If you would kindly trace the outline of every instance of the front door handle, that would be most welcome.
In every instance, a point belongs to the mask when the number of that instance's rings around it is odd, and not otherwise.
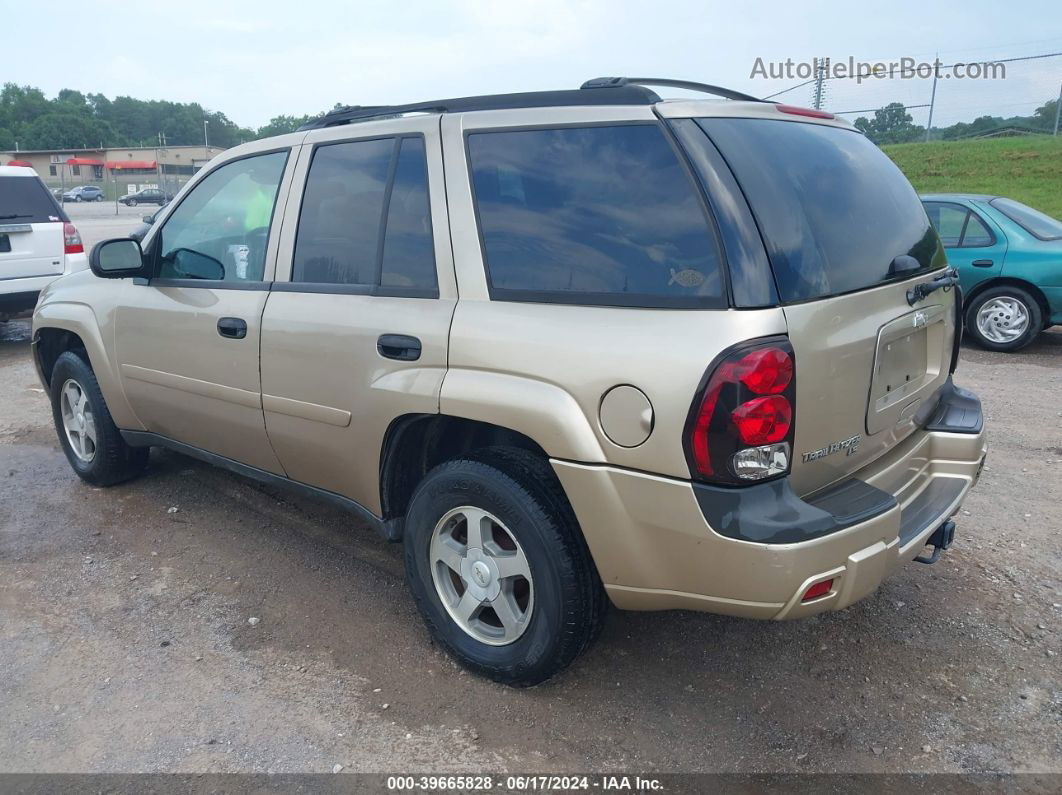
[[[990,259],[980,259],[976,260],[973,260],[971,264],[976,267],[991,267],[994,265],[994,261]]]
[[[246,337],[247,331],[247,324],[245,320],[233,317],[223,317],[218,320],[217,325],[218,334],[227,338],[238,339],[242,339]]]
[[[417,361],[420,357],[422,348],[420,340],[413,336],[397,334],[385,334],[378,338],[377,347],[378,353],[383,357],[403,361]]]

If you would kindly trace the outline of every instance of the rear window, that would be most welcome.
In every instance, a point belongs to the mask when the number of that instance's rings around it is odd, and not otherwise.
[[[696,307],[721,306],[724,302],[719,248],[697,189],[659,125],[653,123],[472,133],[467,137],[473,184],[492,297],[496,299],[632,306]]]
[[[21,223],[44,223],[65,220],[62,212],[39,178],[29,177],[0,176],[0,224]]]
[[[697,120],[723,154],[745,192],[767,246],[779,293],[784,302],[797,302],[856,291],[896,279],[905,279],[944,264],[943,250],[916,193],[901,172],[883,152],[860,133],[830,126],[765,119],[714,118]],[[906,270],[897,276],[889,271],[894,258],[906,254],[918,260],[918,271]]]
[[[1005,198],[996,198],[989,201],[991,205],[1031,234],[1041,240],[1055,240],[1062,239],[1062,222],[1019,202]]]

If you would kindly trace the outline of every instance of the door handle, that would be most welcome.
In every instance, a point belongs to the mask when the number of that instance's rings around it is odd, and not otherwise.
[[[973,260],[971,264],[976,267],[991,267],[994,265],[994,261],[990,259],[980,259],[976,260]]]
[[[396,334],[384,334],[379,337],[377,343],[378,353],[383,357],[403,361],[414,361],[420,358],[422,348],[420,339],[412,336]]]
[[[245,320],[233,317],[223,317],[218,320],[217,325],[218,334],[226,338],[241,339],[246,338],[247,330],[247,324]]]

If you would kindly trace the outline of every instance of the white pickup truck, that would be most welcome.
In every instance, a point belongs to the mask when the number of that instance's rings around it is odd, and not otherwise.
[[[32,311],[42,289],[61,275],[88,268],[88,262],[79,233],[32,167],[0,166],[0,322]]]

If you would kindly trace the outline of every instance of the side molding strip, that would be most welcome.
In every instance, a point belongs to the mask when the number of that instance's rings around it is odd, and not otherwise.
[[[124,376],[131,379],[236,404],[248,408],[259,409],[261,399],[259,393],[170,373],[123,363],[120,370]]]
[[[273,395],[263,394],[262,401],[264,410],[339,427],[349,427],[351,420],[351,412],[323,405]]]

